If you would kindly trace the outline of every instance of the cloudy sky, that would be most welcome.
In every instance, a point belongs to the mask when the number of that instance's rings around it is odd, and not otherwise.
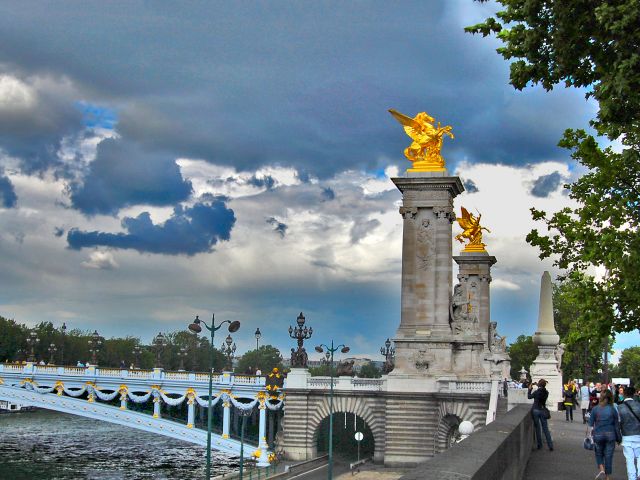
[[[389,178],[402,174],[409,164],[402,153],[409,140],[386,110],[390,107],[411,115],[424,110],[454,128],[455,141],[446,140],[443,151],[450,174],[460,175],[468,190],[456,199],[456,208],[478,209],[492,233],[485,236],[489,252],[497,257],[492,284],[492,315],[509,339],[535,331],[540,274],[552,264],[540,261],[523,239],[532,226],[528,209],[534,206],[551,212],[569,204],[561,186],[583,173],[556,144],[565,128],[584,128],[596,109],[578,90],[530,88],[520,93],[508,85],[508,65],[495,53],[496,41],[463,33],[463,27],[481,21],[496,7],[465,0],[406,2],[181,2],[11,2],[0,8],[0,315],[30,324],[44,320],[114,336],[136,335],[148,342],[155,333],[182,328],[197,315],[242,321],[236,340],[240,349],[251,348],[256,327],[263,331],[263,340],[288,351],[292,343],[286,331],[301,310],[315,331],[312,343],[334,339],[351,344],[354,353],[375,355],[386,338],[393,336],[399,322],[401,234],[400,195]]]

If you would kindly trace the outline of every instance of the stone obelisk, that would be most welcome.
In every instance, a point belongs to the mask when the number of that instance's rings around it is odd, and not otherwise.
[[[562,401],[562,379],[555,353],[559,343],[559,337],[555,329],[554,322],[551,278],[549,272],[545,271],[542,276],[541,282],[538,327],[533,337],[533,342],[537,345],[539,353],[530,368],[532,381],[536,382],[543,377],[548,383],[547,388],[549,395],[547,405],[551,411],[557,410],[558,402]]]

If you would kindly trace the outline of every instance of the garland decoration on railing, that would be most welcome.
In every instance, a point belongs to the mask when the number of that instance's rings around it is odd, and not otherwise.
[[[135,403],[145,403],[152,397],[156,403],[161,400],[166,404],[173,407],[181,405],[186,399],[188,404],[196,403],[202,407],[208,407],[209,403],[208,397],[201,398],[193,388],[188,388],[183,395],[176,397],[171,397],[157,385],[153,385],[145,395],[138,395],[129,390],[128,386],[123,384],[115,391],[110,389],[102,390],[94,382],[87,382],[81,387],[67,388],[62,381],[58,381],[52,386],[39,386],[32,378],[26,378],[20,382],[19,386],[28,390],[34,391],[42,395],[54,392],[61,397],[63,393],[71,397],[79,397],[86,393],[88,394],[88,401],[92,402],[95,398],[107,402],[114,400],[118,396],[121,401],[128,399]],[[269,395],[261,391],[253,400],[246,402],[240,400],[227,389],[223,389],[219,394],[212,394],[212,406],[216,405],[221,401],[232,405],[239,410],[248,411],[254,409],[259,404],[264,404],[267,409],[274,411],[283,407],[284,394],[277,395]],[[5,383],[0,377],[0,385]]]

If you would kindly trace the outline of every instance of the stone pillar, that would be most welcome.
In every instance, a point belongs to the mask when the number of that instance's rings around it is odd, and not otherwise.
[[[258,449],[261,450],[261,454],[258,460],[258,466],[268,466],[269,464],[267,450],[268,452],[268,448],[266,436],[266,411],[265,400],[264,398],[260,400],[259,413],[259,440]]]
[[[188,409],[187,428],[192,428],[194,427],[195,419],[195,398],[189,394],[188,399],[188,403],[187,401]]]
[[[408,388],[418,391],[432,391],[433,386],[417,383],[408,377],[432,378],[452,373],[451,341],[452,337],[449,321],[449,310],[452,280],[451,254],[452,246],[453,198],[464,190],[459,178],[445,176],[446,172],[422,172],[391,179],[403,194],[403,204],[400,210],[403,220],[401,319],[394,342],[396,349],[396,366],[389,376],[390,388],[404,391]]]
[[[160,403],[161,399],[159,395],[153,398],[153,418],[160,418],[160,409],[161,405]]]
[[[466,252],[462,251],[459,256],[454,256],[453,258],[459,267],[458,281],[467,293],[470,307],[470,314],[475,314],[478,320],[478,329],[481,337],[489,349],[489,341],[488,337],[490,318],[490,298],[491,266],[496,263],[496,258],[490,255],[486,252]]]
[[[548,408],[553,411],[557,410],[558,402],[562,400],[562,379],[555,353],[559,342],[559,337],[555,329],[553,311],[551,278],[549,272],[545,271],[542,276],[541,283],[538,328],[533,337],[533,341],[538,347],[539,353],[530,368],[531,380],[536,382],[543,377],[548,383],[547,388],[550,394],[547,403]]]
[[[228,401],[224,401],[223,404],[223,429],[222,438],[226,439],[229,438],[230,418],[230,402]]]

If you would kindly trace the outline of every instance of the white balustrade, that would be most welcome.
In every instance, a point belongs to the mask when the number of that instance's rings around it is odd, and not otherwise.
[[[165,378],[167,379],[176,380],[189,380],[189,373],[185,372],[166,372],[165,374]]]

